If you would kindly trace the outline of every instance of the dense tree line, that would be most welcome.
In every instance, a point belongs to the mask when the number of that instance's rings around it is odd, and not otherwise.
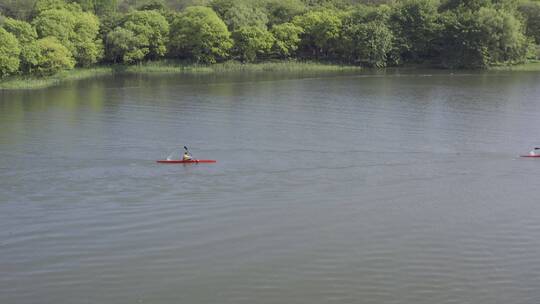
[[[78,66],[89,66],[99,63],[135,63],[163,58],[172,58],[204,63],[212,63],[232,59],[248,62],[270,59],[301,59],[339,62],[379,67],[404,63],[428,63],[445,67],[481,68],[496,64],[523,62],[528,59],[537,58],[540,41],[540,2],[535,0],[404,0],[393,2],[386,1],[322,0],[88,0],[0,0],[0,77],[17,74],[49,75]]]

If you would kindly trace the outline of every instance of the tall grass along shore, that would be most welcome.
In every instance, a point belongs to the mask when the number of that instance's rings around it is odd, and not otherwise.
[[[358,66],[309,62],[287,61],[281,61],[257,63],[243,63],[232,61],[210,65],[196,64],[189,64],[172,61],[153,61],[130,66],[122,65],[103,66],[91,68],[80,68],[61,72],[52,76],[44,77],[26,77],[16,76],[7,78],[0,82],[0,89],[5,90],[16,90],[39,89],[51,87],[66,82],[103,76],[117,74],[213,74],[236,73],[291,72],[307,73],[310,72],[325,72],[358,71],[362,69]]]
[[[95,67],[91,68],[83,68],[66,71],[61,72],[51,76],[42,77],[30,76],[25,77],[19,76],[8,77],[0,82],[0,90],[17,90],[40,89],[46,88],[58,85],[65,82],[73,81],[108,75],[112,75],[113,71],[112,67]]]
[[[519,71],[532,72],[536,72],[540,71],[540,60],[536,60],[525,63],[514,65],[507,65],[495,66],[490,68],[491,70],[502,71]]]

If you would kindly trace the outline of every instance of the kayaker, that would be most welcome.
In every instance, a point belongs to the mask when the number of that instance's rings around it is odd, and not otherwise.
[[[185,152],[184,152],[182,160],[187,161],[188,161],[192,160],[192,156],[189,152],[186,146],[184,146],[184,148]]]
[[[529,152],[529,155],[534,156],[540,155],[538,151],[539,149],[540,151],[540,147],[535,147],[534,149]]]

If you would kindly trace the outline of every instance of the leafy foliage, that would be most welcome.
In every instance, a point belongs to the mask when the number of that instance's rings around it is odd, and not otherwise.
[[[118,4],[118,0],[75,0],[71,2],[79,4],[83,11],[90,12],[95,14],[99,16],[109,15],[117,11]]]
[[[14,73],[18,70],[20,61],[19,59],[20,49],[19,44],[15,36],[4,29],[0,27],[0,78]]]
[[[347,61],[357,63],[362,63],[369,66],[380,67],[386,67],[388,60],[388,55],[392,50],[394,38],[393,34],[389,28],[384,23],[375,21],[369,21],[371,22],[353,24],[349,26],[344,30],[343,39],[343,52]]]
[[[525,2],[520,4],[518,8],[519,12],[523,15],[525,19],[526,35],[535,39],[536,44],[540,44],[540,2],[536,1],[536,2],[531,1]]]
[[[248,62],[269,58],[283,58],[314,59],[379,67],[410,62],[425,62],[447,67],[482,68],[494,65],[518,63],[540,55],[540,2],[535,0],[256,0],[0,0],[0,20],[0,75],[23,74],[49,75],[76,66],[89,66],[103,61],[129,64],[169,57],[209,63],[235,58]]]
[[[74,32],[71,40],[73,44],[73,54],[77,63],[82,66],[88,66],[95,63],[103,57],[103,44],[100,38],[98,38],[99,26],[99,19],[91,13],[82,12],[76,14],[76,18],[73,30]]]
[[[271,32],[273,34],[275,41],[274,48],[274,52],[278,57],[283,58],[289,58],[295,53],[299,46],[301,40],[300,36],[303,32],[302,28],[292,23],[282,23],[272,27]]]
[[[25,43],[29,43],[37,39],[37,35],[36,31],[29,23],[11,18],[6,18],[2,21],[1,25],[5,30],[13,34],[17,38],[19,42]]]
[[[268,23],[271,25],[275,25],[290,22],[294,17],[303,13],[306,9],[305,5],[299,0],[268,0],[266,3],[266,9],[268,16]]]
[[[151,59],[155,59],[165,55],[167,50],[166,46],[168,42],[169,29],[169,25],[166,19],[157,11],[153,11],[135,11],[128,14],[124,18],[122,27],[132,32],[137,42],[138,47],[145,57]]]
[[[256,1],[228,0],[214,0],[211,5],[212,9],[222,18],[230,31],[234,31],[242,27],[254,26],[264,28],[266,28],[268,21],[268,17],[263,7],[259,6]]]
[[[32,72],[32,68],[37,64],[39,54],[39,50],[38,46],[36,42],[37,38],[37,34],[36,31],[29,23],[22,21],[10,18],[6,18],[3,23],[2,26],[6,31],[14,35],[18,41],[21,49],[20,56],[20,70],[24,73],[28,73]]]
[[[113,16],[107,19],[106,29],[118,24],[113,30],[105,30],[106,34],[105,42],[106,52],[106,58],[111,61],[129,63],[139,62],[145,59],[156,59],[164,56],[167,51],[167,47],[169,31],[169,24],[163,15],[157,11],[153,10],[146,10],[142,11],[133,11],[120,18]]]
[[[259,57],[263,57],[269,55],[275,40],[272,34],[265,29],[254,26],[248,26],[246,27],[242,27],[235,31],[232,35],[234,42],[234,52],[243,62],[254,62]]]
[[[133,32],[121,27],[117,27],[112,31],[107,34],[106,42],[107,58],[115,63],[119,62],[130,63],[141,61],[143,60],[146,54],[142,50]]]
[[[61,0],[37,0],[35,3],[34,9],[34,13],[36,14],[40,14],[46,11],[51,10],[61,10],[66,9],[68,5],[65,1]]]
[[[340,43],[339,53],[343,59],[348,62],[355,63],[376,67],[384,67],[390,63],[395,63],[394,54],[396,52],[394,32],[389,28],[389,22],[392,12],[391,8],[385,5],[376,7],[360,6],[350,12],[344,17]]]
[[[33,13],[36,0],[0,0],[0,16],[2,15],[22,20],[28,20]]]
[[[501,10],[483,7],[479,11],[463,10],[449,12],[445,14],[443,19],[444,29],[442,33],[443,40],[442,47],[443,62],[448,66],[455,67],[486,67],[493,64],[507,62],[521,62],[525,59],[530,48],[529,42],[523,33],[519,20],[513,15]]]
[[[70,51],[65,47],[54,37],[48,37],[37,40],[37,44],[39,48],[39,58],[35,70],[36,74],[43,76],[52,75],[62,70],[72,69],[75,65],[75,61],[72,57]]]
[[[74,34],[74,29],[76,21],[76,17],[72,12],[65,9],[59,9],[55,8],[42,11],[40,13],[33,21],[33,24],[37,31],[39,37],[46,37],[51,36],[56,38],[61,43],[70,49],[72,48],[71,41],[70,41]]]
[[[401,56],[406,60],[411,60],[415,61],[421,58],[428,58],[432,56],[431,51],[433,50],[432,45],[437,37],[436,34],[439,29],[437,21],[438,21],[437,3],[436,0],[405,0],[394,7],[390,21],[391,26],[396,38],[396,47],[399,51]]]
[[[302,28],[304,31],[301,37],[302,40],[301,45],[305,54],[309,57],[309,52],[314,58],[328,57],[332,55],[339,38],[342,25],[342,15],[337,11],[329,9],[317,11],[309,11],[303,15],[295,17],[293,21],[294,24]]]
[[[197,62],[214,63],[219,60],[227,57],[232,46],[231,35],[225,24],[212,9],[206,7],[194,6],[188,8],[181,14],[175,18],[171,25],[171,56],[179,58],[186,58],[191,59]]]
[[[99,19],[93,14],[86,12],[82,12],[78,6],[71,7],[58,9],[59,8],[44,10],[34,19],[33,24],[37,31],[39,37],[54,37],[71,52],[78,64],[82,66],[87,66],[95,63],[102,57],[103,49],[101,39],[98,38],[99,28]]]

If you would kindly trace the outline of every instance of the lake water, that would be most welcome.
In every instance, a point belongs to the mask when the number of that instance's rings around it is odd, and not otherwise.
[[[307,303],[438,303],[539,303],[540,291],[540,160],[516,157],[540,145],[540,73],[514,72],[462,72],[405,70],[358,74],[205,76],[120,76],[77,82],[45,90],[0,93],[0,303],[221,303]],[[155,160],[181,153],[186,144],[196,158],[218,160],[216,164],[180,165],[156,165]]]

